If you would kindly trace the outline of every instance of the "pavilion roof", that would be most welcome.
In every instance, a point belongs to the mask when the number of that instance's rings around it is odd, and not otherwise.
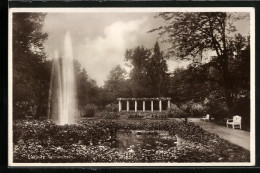
[[[147,101],[160,100],[164,100],[162,101],[167,100],[171,100],[171,98],[169,97],[158,97],[154,98],[117,98],[117,100],[140,100]]]

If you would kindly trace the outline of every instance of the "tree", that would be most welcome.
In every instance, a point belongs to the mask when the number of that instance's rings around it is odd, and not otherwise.
[[[249,95],[250,91],[250,41],[249,37],[244,37],[240,34],[237,34],[232,41],[232,46],[234,54],[235,53],[234,57],[229,59],[231,78],[232,76],[234,87],[234,96],[238,97],[238,96],[242,94],[245,95]]]
[[[130,75],[133,93],[134,97],[160,97],[164,95],[166,91],[167,84],[168,78],[167,71],[168,69],[165,57],[160,49],[158,41],[156,42],[152,50],[147,49],[143,47],[137,47],[134,49],[128,50],[126,51],[125,60],[131,63],[132,69]]]
[[[97,85],[95,80],[91,79],[87,73],[86,69],[81,67],[80,63],[78,61],[74,61],[75,72],[76,74],[77,92],[77,98],[79,107],[82,107],[88,104],[98,104],[99,102],[99,89]]]
[[[125,70],[118,65],[110,71],[108,78],[105,82],[104,88],[104,96],[103,101],[105,105],[112,102],[116,102],[117,98],[122,97],[131,97],[132,95],[131,88],[129,84],[129,80],[127,78],[127,74],[126,70]]]
[[[239,34],[235,36],[235,37],[232,44],[234,49],[236,53],[234,57],[230,59],[230,70],[231,76],[233,80],[234,86],[234,105],[232,111],[233,114],[237,114],[242,116],[243,121],[242,122],[242,127],[248,130],[250,130],[250,41],[249,37],[244,37]]]
[[[45,14],[41,13],[14,13],[13,16],[13,57],[13,112],[14,118],[22,118],[27,115],[31,115],[37,118],[45,113],[47,116],[47,103],[49,86],[50,76],[51,67],[50,62],[46,61],[46,55],[44,51],[44,43],[48,36],[42,29],[44,24]]]
[[[221,81],[221,75],[218,70],[215,69],[214,60],[211,61],[211,62],[204,64],[193,66],[192,64],[187,67],[186,69],[182,68],[177,68],[169,78],[170,83],[169,81],[168,95],[173,99],[175,103],[179,105],[194,99],[195,102],[200,102],[204,101],[204,99],[208,97],[212,91],[220,90],[224,90],[223,89]]]
[[[171,43],[171,47],[169,50],[169,54],[174,56],[174,58],[183,60],[184,59],[192,60],[192,59],[202,52],[206,50],[215,52],[217,56],[217,66],[220,71],[222,75],[225,92],[226,102],[228,107],[231,108],[233,101],[233,94],[232,96],[233,85],[231,81],[229,66],[229,60],[232,54],[232,51],[230,47],[230,38],[227,34],[235,31],[235,27],[232,24],[233,21],[241,18],[234,18],[231,13],[217,12],[199,12],[197,13],[160,13],[158,16],[163,18],[167,23],[167,24],[158,28],[151,30],[151,32],[158,30],[160,31],[159,35],[167,35],[167,39],[164,41]]]
[[[168,79],[168,76],[166,72],[168,69],[165,58],[164,58],[163,54],[160,49],[158,42],[156,42],[154,46],[153,53],[149,59],[149,63],[147,65],[147,77],[149,80],[150,91],[154,97],[159,97],[163,96],[163,92],[165,92]]]
[[[146,97],[150,95],[150,93],[147,89],[147,85],[149,84],[147,77],[147,72],[148,74],[147,67],[148,63],[149,65],[149,60],[151,53],[151,51],[150,50],[143,47],[136,47],[135,49],[131,49],[126,51],[125,58],[126,61],[130,62],[130,64],[132,67],[132,69],[130,73],[131,85],[134,98],[135,97]]]

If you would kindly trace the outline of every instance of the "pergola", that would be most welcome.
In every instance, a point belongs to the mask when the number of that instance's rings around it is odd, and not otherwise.
[[[170,106],[170,102],[171,98],[167,97],[161,97],[159,98],[117,98],[119,105],[118,103],[119,107],[119,112],[123,111],[122,110],[122,101],[126,101],[126,110],[128,113],[130,109],[128,108],[130,107],[129,104],[130,101],[134,101],[135,103],[135,110],[133,111],[137,112],[138,111],[137,108],[138,101],[143,101],[142,106],[143,104],[143,110],[141,111],[145,112],[146,111],[145,106],[145,102],[147,101],[151,101],[151,112],[155,111],[154,110],[154,101],[159,101],[159,112],[162,112],[162,101],[167,101],[167,107],[169,110]]]

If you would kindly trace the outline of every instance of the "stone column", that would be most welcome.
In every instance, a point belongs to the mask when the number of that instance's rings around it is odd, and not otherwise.
[[[137,112],[137,100],[135,100],[135,112]]]
[[[170,100],[168,100],[168,109],[170,109]]]
[[[162,112],[162,100],[159,100],[159,111]]]
[[[151,100],[151,112],[153,112],[153,100]]]
[[[122,107],[121,100],[119,100],[119,113],[122,109]]]
[[[127,113],[129,110],[129,100],[127,100]]]
[[[143,102],[143,112],[145,112],[145,99]]]

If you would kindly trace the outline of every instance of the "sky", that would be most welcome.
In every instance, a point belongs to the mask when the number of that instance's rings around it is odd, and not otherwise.
[[[148,31],[159,26],[162,22],[162,20],[154,17],[157,13],[150,13],[141,12],[137,13],[48,13],[45,20],[44,30],[48,33],[49,37],[45,45],[48,58],[53,58],[56,49],[62,57],[63,54],[64,38],[66,32],[70,32],[73,48],[72,46],[74,58],[80,62],[81,66],[85,68],[90,77],[96,81],[98,86],[102,86],[107,78],[110,72],[115,66],[119,64],[128,71],[131,70],[126,65],[124,58],[125,51],[139,46],[143,46],[147,48],[152,48],[158,38],[158,34],[154,32],[149,34]],[[246,20],[236,23],[237,30],[245,36],[249,31],[249,22]],[[167,62],[169,71],[173,71],[178,67],[186,67],[190,62],[177,62],[173,60],[168,60]],[[160,44],[161,49],[166,49],[167,44]]]

